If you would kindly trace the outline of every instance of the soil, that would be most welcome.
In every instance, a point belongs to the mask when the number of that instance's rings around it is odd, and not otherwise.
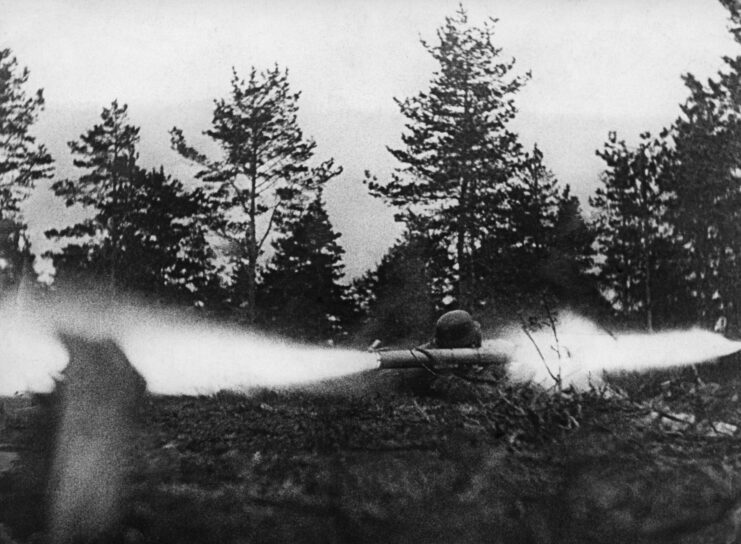
[[[739,542],[736,532],[741,516],[741,445],[737,428],[741,426],[741,377],[733,359],[691,370],[611,377],[610,385],[586,392],[554,391],[460,377],[438,377],[425,392],[399,390],[370,393],[333,394],[329,388],[308,392],[256,392],[249,396],[227,393],[201,397],[146,397],[130,454],[121,517],[98,541],[141,543],[334,543],[419,542],[442,543],[619,543],[632,542],[713,543]],[[10,462],[0,467],[0,542],[45,542],[46,477],[52,445],[54,404],[48,398],[22,396],[4,399],[4,423],[0,428],[0,450]]]

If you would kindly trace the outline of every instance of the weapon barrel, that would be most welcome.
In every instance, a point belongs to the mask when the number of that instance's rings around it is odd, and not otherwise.
[[[512,346],[508,342],[495,343],[482,348],[432,349],[415,348],[404,350],[377,351],[379,369],[421,368],[426,367],[439,368],[463,366],[475,366],[502,365],[507,363],[511,358]]]

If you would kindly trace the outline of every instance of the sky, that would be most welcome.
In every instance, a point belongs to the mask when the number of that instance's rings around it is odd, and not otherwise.
[[[365,169],[384,179],[398,166],[385,147],[398,146],[405,122],[392,98],[405,98],[427,89],[435,64],[418,40],[434,41],[436,29],[458,8],[458,0],[105,0],[0,0],[0,47],[9,47],[31,74],[28,89],[43,88],[47,105],[33,131],[56,159],[58,177],[76,176],[66,145],[98,121],[101,110],[115,99],[128,105],[131,122],[141,127],[141,163],[149,168],[161,166],[188,184],[195,170],[170,149],[168,129],[178,125],[189,141],[208,150],[209,141],[201,133],[209,128],[214,99],[227,96],[232,67],[246,76],[251,66],[267,68],[276,63],[289,69],[292,88],[301,91],[299,121],[305,133],[317,141],[317,160],[333,157],[345,172],[327,188],[327,207],[333,224],[342,236],[348,278],[356,276],[375,264],[400,232],[391,210],[367,194],[362,181]],[[497,17],[494,40],[505,58],[515,57],[517,72],[532,71],[532,79],[518,97],[519,115],[512,125],[526,145],[539,144],[548,165],[562,182],[570,184],[585,206],[597,184],[602,166],[595,154],[612,130],[631,143],[645,130],[656,132],[673,121],[686,94],[680,75],[690,72],[704,80],[722,68],[722,56],[739,53],[727,30],[727,14],[717,0],[469,0],[464,3],[473,25]],[[73,220],[48,189],[49,183],[41,183],[25,207],[34,250],[41,253],[49,247],[42,230]]]

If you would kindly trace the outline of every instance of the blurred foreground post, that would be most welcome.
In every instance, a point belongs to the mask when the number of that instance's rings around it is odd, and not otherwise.
[[[70,356],[70,361],[59,384],[60,404],[59,423],[48,491],[49,499],[49,542],[61,544],[77,541],[90,541],[114,527],[120,518],[123,483],[128,462],[127,454],[132,441],[138,408],[147,384],[131,365],[118,346],[109,340],[91,341],[78,337],[61,335]]]

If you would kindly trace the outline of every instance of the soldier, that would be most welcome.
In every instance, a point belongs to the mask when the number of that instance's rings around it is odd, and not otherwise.
[[[446,313],[441,316],[436,323],[435,330],[435,336],[433,340],[427,344],[420,347],[430,349],[437,348],[444,349],[467,348],[480,348],[482,344],[482,338],[481,327],[479,323],[473,319],[469,313],[463,310],[454,310]]]

